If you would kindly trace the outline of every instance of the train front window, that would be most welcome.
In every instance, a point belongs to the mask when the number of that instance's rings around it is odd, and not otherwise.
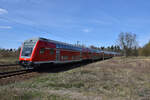
[[[23,56],[30,57],[32,53],[35,43],[36,42],[29,41],[31,42],[25,42],[23,47],[22,50],[22,55],[20,56]]]

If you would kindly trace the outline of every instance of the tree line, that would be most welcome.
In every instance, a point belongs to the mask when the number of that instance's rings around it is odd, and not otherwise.
[[[150,56],[150,41],[144,45],[145,46],[140,47],[138,42],[137,39],[137,35],[133,33],[129,32],[122,32],[118,35],[118,39],[115,41],[117,42],[116,45],[114,45],[106,47],[102,46],[103,47],[96,47],[92,45],[93,46],[89,46],[92,48],[101,50],[110,51],[117,52],[124,56],[128,57],[129,56]]]
[[[121,49],[121,52],[120,52],[122,55],[127,57],[128,56],[150,56],[150,41],[144,45],[145,46],[140,47],[138,42],[137,39],[137,35],[133,33],[129,32],[121,32],[118,37],[118,38],[117,42]]]
[[[10,48],[11,49],[0,48],[0,58],[7,57],[19,57],[20,52],[21,48],[19,47],[18,49],[14,49]]]
[[[94,49],[103,50],[101,51],[106,51],[117,52],[121,52],[121,50],[119,46],[117,45],[113,45],[105,47],[106,46],[96,47],[92,45],[91,44],[90,48]]]
[[[117,52],[124,56],[128,57],[129,56],[150,56],[150,41],[144,45],[145,46],[140,47],[138,42],[137,39],[137,35],[133,33],[129,32],[122,32],[118,35],[117,44],[115,45],[113,45],[105,47],[106,46],[97,47],[93,45],[90,46],[90,48],[95,49],[109,51],[113,52]],[[12,57],[10,56],[14,57],[14,56],[18,57],[20,52],[20,48],[21,50],[20,46],[18,49],[4,49],[0,48],[0,57]],[[83,45],[81,45],[81,47],[86,47]]]
[[[142,47],[139,47],[138,52],[139,56],[150,56],[150,41]]]

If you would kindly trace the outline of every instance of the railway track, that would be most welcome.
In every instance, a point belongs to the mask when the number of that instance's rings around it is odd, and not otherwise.
[[[22,70],[18,70],[14,71],[4,72],[0,73],[0,79],[9,77],[19,75],[28,73],[33,72],[33,69],[24,69]]]

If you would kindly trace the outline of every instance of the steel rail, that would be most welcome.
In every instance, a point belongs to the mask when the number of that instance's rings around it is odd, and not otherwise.
[[[33,69],[22,69],[24,70],[20,70],[14,71],[4,72],[0,73],[0,79],[4,78],[18,75],[28,73],[33,71]]]
[[[15,66],[20,65],[18,64],[7,64],[5,65],[0,65],[0,67],[4,67]]]

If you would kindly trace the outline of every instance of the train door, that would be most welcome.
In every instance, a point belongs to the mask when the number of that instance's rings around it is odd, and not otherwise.
[[[56,61],[60,61],[60,50],[58,49],[56,49]]]
[[[80,60],[82,60],[82,52],[80,52]]]

